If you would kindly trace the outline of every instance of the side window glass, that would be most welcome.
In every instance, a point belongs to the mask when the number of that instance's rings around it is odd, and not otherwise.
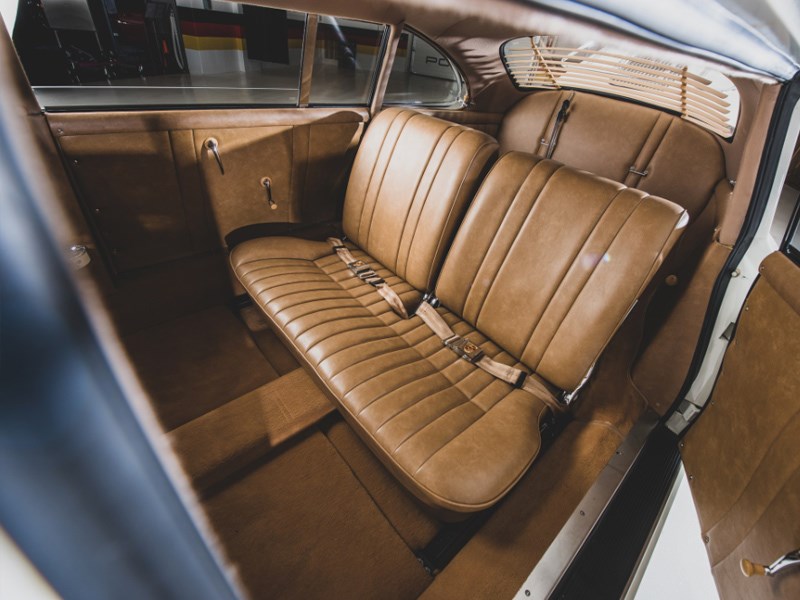
[[[465,89],[461,75],[443,53],[422,37],[412,32],[407,31],[402,35],[397,51],[384,100],[384,104],[398,104],[450,108],[460,108],[463,104]]]
[[[310,105],[368,105],[384,45],[386,26],[372,23],[328,16],[320,16],[318,25],[310,97]]]
[[[49,109],[143,106],[165,108],[190,105],[296,105],[299,93],[300,65],[306,14],[302,13],[212,0],[107,0],[101,3],[91,3],[84,0],[44,0],[20,3],[13,32],[14,44],[41,105]]]

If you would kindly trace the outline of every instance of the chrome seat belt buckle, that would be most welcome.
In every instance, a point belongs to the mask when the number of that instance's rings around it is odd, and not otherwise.
[[[453,351],[462,358],[473,364],[478,362],[484,355],[484,352],[475,344],[469,340],[456,335],[455,337],[444,341],[444,345]]]

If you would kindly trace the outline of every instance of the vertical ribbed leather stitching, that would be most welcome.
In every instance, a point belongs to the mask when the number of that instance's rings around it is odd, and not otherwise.
[[[527,215],[520,222],[517,226],[509,247],[504,250],[502,260],[495,271],[490,285],[486,287],[480,305],[474,318],[470,321],[477,327],[487,299],[489,296],[514,247],[518,242],[520,233],[534,216],[539,199],[545,194],[554,177],[564,167],[560,166],[552,172],[535,195],[531,197],[530,208]],[[519,197],[519,192],[509,207],[509,213]],[[537,163],[537,167],[543,163]],[[494,246],[494,239],[492,245],[490,249]],[[532,175],[536,168],[531,171]]]
[[[368,251],[370,247],[369,243],[375,211],[380,198],[384,180],[386,175],[392,164],[392,160],[397,146],[408,123],[418,116],[417,114],[412,114],[401,126],[394,139],[392,145],[385,167],[380,175],[380,179],[377,190],[374,196],[369,215],[369,224],[364,235],[359,228],[359,240],[364,240],[362,244],[362,249]],[[372,179],[367,189],[367,197],[369,197],[369,190],[372,188],[373,182]],[[399,113],[403,115],[408,113]],[[362,215],[362,224],[364,219]]]
[[[466,130],[462,130],[451,140],[438,163],[434,168],[431,160],[445,135],[450,131],[458,128],[454,126],[449,126],[442,131],[433,146],[426,162],[426,166],[418,181],[405,217],[395,258],[395,263],[399,276],[407,272],[409,257],[413,248],[413,241],[419,221],[424,209],[431,190],[436,181],[440,169],[454,143]],[[409,218],[415,207],[420,204],[417,200],[421,184],[432,167],[434,171],[421,202],[420,209],[416,212],[417,217],[412,226],[411,233],[411,240],[406,246],[403,241],[408,237],[407,229]],[[405,258],[401,269],[400,262],[400,254],[405,245]]]
[[[405,113],[398,111],[387,125],[386,131],[381,140],[378,150],[374,158],[370,157],[373,162],[364,192],[364,196],[361,200],[361,212],[360,210],[358,225],[356,229],[356,238],[361,241],[361,230],[362,224],[370,189],[372,184],[379,161],[378,159],[382,154],[392,128],[399,117]],[[370,134],[367,130],[365,137]],[[388,169],[388,161],[387,166]]]
[[[606,215],[619,196],[625,188],[617,189],[604,209],[598,216],[592,225],[583,241],[572,256],[565,268],[543,308],[539,318],[535,319],[531,327],[527,336],[527,341],[520,353],[520,358],[524,357],[543,316],[547,313],[548,308],[561,289],[565,281],[581,256],[587,244],[595,232],[598,225]],[[571,305],[582,291],[591,276],[590,274],[583,283],[580,289],[572,300]],[[540,361],[537,361],[535,365],[532,364],[529,366],[535,370]],[[637,203],[627,217],[625,222],[635,210]],[[616,237],[615,235],[607,247],[606,251]],[[546,354],[546,348],[542,355]]]

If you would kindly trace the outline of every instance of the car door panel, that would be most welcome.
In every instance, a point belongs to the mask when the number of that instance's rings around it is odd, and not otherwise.
[[[800,435],[800,268],[780,252],[766,257],[760,268],[760,277],[753,287],[742,311],[734,338],[727,351],[716,386],[706,410],[684,438],[682,452],[714,576],[722,599],[800,598],[800,570],[788,569],[772,577],[743,577],[739,565],[743,558],[766,565],[800,546],[800,453],[796,450]]]
[[[173,158],[173,148],[168,130],[148,132],[102,133],[94,135],[62,136],[59,141],[74,181],[80,192],[86,211],[119,270],[127,270],[188,255],[193,251],[191,234],[184,210],[185,200],[182,196]]]
[[[298,211],[296,194],[293,193],[292,162],[293,132],[291,126],[279,125],[264,127],[198,129],[193,131],[193,141],[200,173],[213,213],[215,228],[223,245],[225,238],[231,231],[254,223],[277,222],[292,222],[296,220]],[[217,140],[218,154],[224,169],[224,174],[213,154],[206,146],[208,140]],[[271,182],[274,211],[267,201],[266,189],[261,183],[267,177]]]
[[[367,110],[346,108],[338,109],[302,109],[194,110],[48,114],[48,119],[85,211],[118,273],[224,247],[227,236],[238,229],[266,223],[313,223],[337,218],[348,174],[368,116]],[[203,144],[210,138],[217,140],[224,176],[212,153]],[[262,179],[269,177],[276,208],[270,208]]]

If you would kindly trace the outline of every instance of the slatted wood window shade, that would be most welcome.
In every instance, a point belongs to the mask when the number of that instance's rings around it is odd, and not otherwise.
[[[686,119],[726,138],[732,135],[736,116],[729,94],[716,88],[711,80],[689,71],[686,66],[675,65],[645,57],[629,56],[614,52],[590,47],[570,48],[553,45],[556,40],[548,35],[514,39],[503,46],[502,53],[507,72],[519,89],[579,89],[620,96],[673,111]]]

